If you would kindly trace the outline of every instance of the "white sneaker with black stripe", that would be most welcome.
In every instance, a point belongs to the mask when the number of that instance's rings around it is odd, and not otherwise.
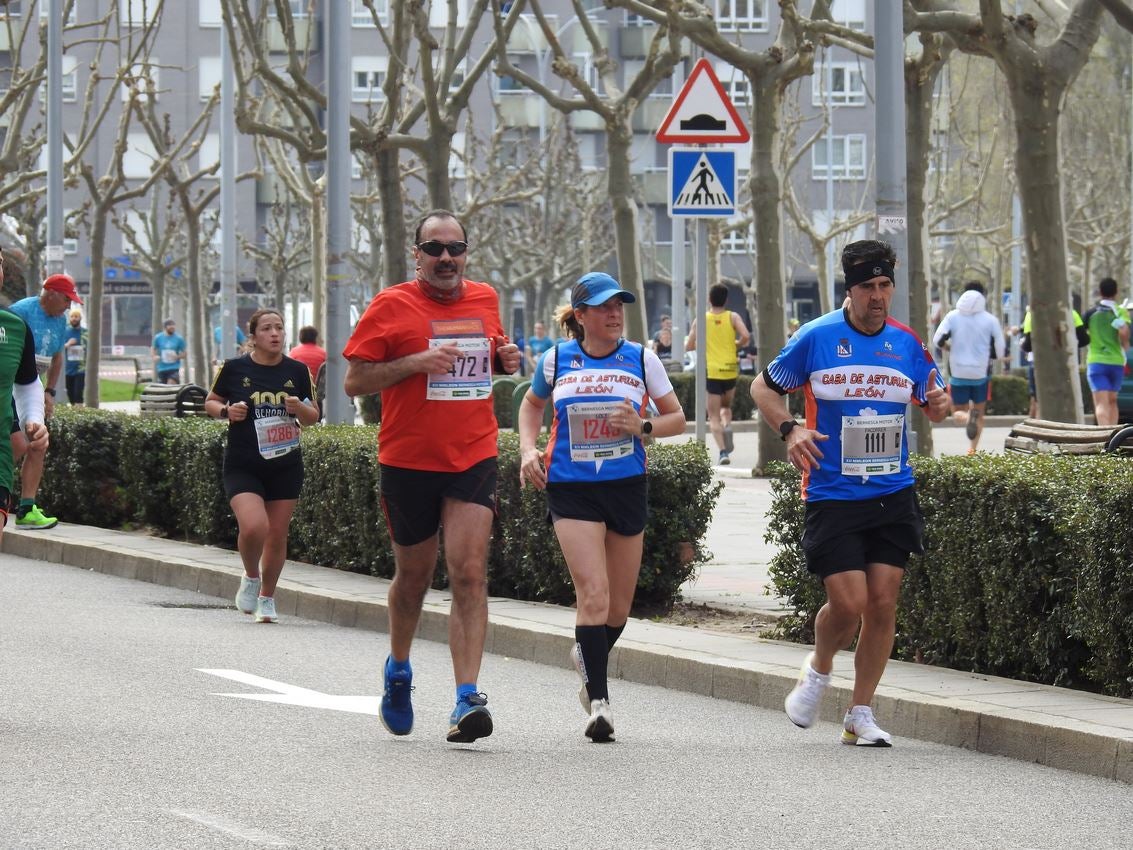
[[[876,723],[870,706],[858,705],[853,707],[845,714],[843,731],[841,737],[842,744],[850,745],[880,747],[888,747],[892,746],[890,734],[879,728]]]
[[[261,578],[252,578],[242,575],[238,592],[235,597],[235,604],[238,610],[246,614],[253,614],[256,609],[257,599],[261,583]]]
[[[597,699],[590,702],[589,720],[584,734],[596,743],[606,742],[613,739],[614,731],[612,720],[612,713],[607,699]]]

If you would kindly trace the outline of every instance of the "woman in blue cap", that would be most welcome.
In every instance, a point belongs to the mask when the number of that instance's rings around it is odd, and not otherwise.
[[[593,271],[578,280],[569,303],[555,313],[568,339],[542,354],[519,412],[521,481],[547,491],[549,514],[576,590],[576,642],[570,656],[584,683],[579,696],[589,719],[584,733],[595,742],[612,740],[613,732],[607,681],[607,656],[627,623],[640,568],[647,511],[645,436],[674,436],[684,431],[685,417],[662,362],[652,350],[624,338],[624,304],[636,299],[608,274]],[[554,418],[546,450],[540,453],[535,444],[548,400],[553,404]],[[644,418],[651,400],[659,413],[654,419]]]

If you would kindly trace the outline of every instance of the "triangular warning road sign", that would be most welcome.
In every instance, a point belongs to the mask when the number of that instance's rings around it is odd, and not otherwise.
[[[701,58],[696,64],[658,130],[655,138],[662,143],[741,143],[750,140],[750,134],[720,82],[707,59]]]

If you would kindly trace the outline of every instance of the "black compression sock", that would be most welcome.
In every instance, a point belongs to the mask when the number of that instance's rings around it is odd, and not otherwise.
[[[586,686],[590,699],[608,699],[607,669],[608,653],[606,642],[606,628],[603,624],[594,626],[575,626],[575,638],[581,649],[587,682]]]
[[[613,647],[623,632],[626,626],[626,622],[618,626],[614,627],[607,625],[605,627],[607,646],[608,650],[613,648]]]

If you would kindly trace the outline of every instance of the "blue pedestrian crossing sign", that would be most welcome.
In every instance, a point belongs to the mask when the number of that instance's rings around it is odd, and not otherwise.
[[[669,152],[669,216],[706,217],[731,217],[735,215],[736,179],[736,151],[698,148],[671,148]]]

